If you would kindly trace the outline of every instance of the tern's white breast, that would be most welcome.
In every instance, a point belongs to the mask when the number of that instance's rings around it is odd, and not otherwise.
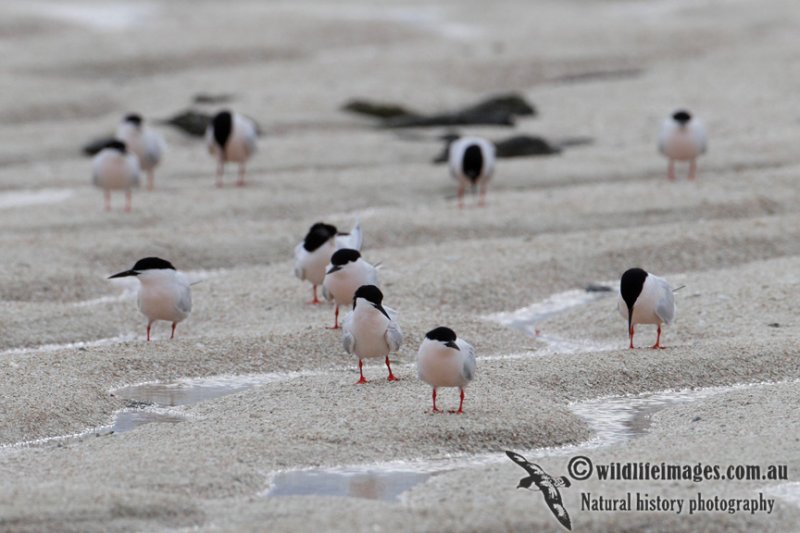
[[[124,142],[129,151],[137,156],[141,169],[147,171],[151,170],[157,166],[161,159],[163,151],[163,142],[160,136],[152,130],[144,127],[138,128],[131,124],[123,122],[118,128],[116,137]]]
[[[324,281],[324,285],[327,291],[338,305],[351,305],[356,290],[363,285],[373,284],[377,285],[377,279],[375,275],[375,268],[362,259],[358,259],[357,261],[348,263],[339,270],[325,276]]]
[[[181,274],[169,268],[143,271],[138,277],[141,284],[138,301],[140,310],[150,321],[157,320],[163,320],[173,322],[180,322],[188,316],[191,310],[191,290],[187,279]]]
[[[325,277],[326,268],[330,262],[331,257],[335,251],[336,247],[334,239],[331,239],[312,252],[308,252],[303,249],[298,259],[299,266],[302,270],[304,274],[304,279],[316,285],[321,285]]]
[[[101,188],[111,190],[118,190],[129,189],[139,184],[139,165],[136,156],[130,153],[122,153],[116,150],[110,149],[102,149],[95,157],[92,163],[93,177],[93,181],[95,185]]]
[[[465,387],[468,381],[464,373],[464,361],[465,355],[461,351],[450,348],[438,341],[433,341],[426,338],[421,345],[417,357],[417,369],[419,378],[430,385],[436,387]]]
[[[386,332],[390,321],[380,311],[364,300],[360,300],[353,313],[352,322],[350,326],[350,330],[355,342],[355,353],[359,358],[384,357],[389,354],[389,346],[386,340]]]
[[[672,159],[683,161],[694,159],[701,155],[705,151],[706,141],[706,136],[704,126],[696,119],[682,127],[672,119],[667,119],[662,127],[659,143],[662,153]]]

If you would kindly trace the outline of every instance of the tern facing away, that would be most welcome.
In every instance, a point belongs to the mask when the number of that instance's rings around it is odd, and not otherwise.
[[[147,317],[147,341],[150,341],[151,326],[157,320],[168,321],[172,323],[171,340],[175,335],[176,325],[188,317],[192,307],[190,283],[184,274],[175,270],[174,266],[169,261],[156,257],[147,257],[138,261],[131,269],[112,275],[109,279],[134,276],[140,281],[140,288],[138,294],[138,305],[140,312]]]
[[[454,331],[447,327],[437,327],[427,333],[420,346],[417,356],[417,374],[420,379],[432,386],[433,413],[442,412],[436,407],[437,387],[458,387],[460,391],[460,401],[458,410],[449,412],[459,414],[463,413],[464,391],[469,382],[473,380],[476,370],[476,361],[474,348],[464,340],[458,339]]]
[[[237,113],[225,110],[218,113],[213,117],[206,131],[206,141],[209,151],[217,159],[217,178],[216,185],[222,188],[225,162],[234,162],[239,163],[239,176],[236,186],[243,186],[245,182],[246,163],[256,150],[257,130],[252,120]]]
[[[132,188],[138,186],[140,181],[140,167],[138,159],[135,155],[127,151],[125,144],[117,139],[110,142],[93,157],[92,164],[92,184],[104,190],[105,210],[111,211],[111,190],[124,190],[126,195],[125,212],[131,212],[131,206]]]
[[[674,161],[688,161],[690,165],[688,179],[693,180],[696,174],[696,159],[707,151],[707,139],[705,127],[702,122],[692,116],[688,111],[679,110],[663,122],[658,143],[659,151],[668,158],[668,180],[675,180]]]
[[[301,280],[306,280],[312,283],[313,298],[311,304],[321,303],[317,296],[317,287],[323,283],[327,267],[334,252],[340,249],[353,249],[360,252],[363,240],[360,222],[357,220],[350,233],[339,233],[335,226],[319,222],[312,225],[304,240],[295,247],[294,254],[294,275]]]
[[[342,339],[343,346],[346,352],[357,356],[359,363],[360,378],[357,384],[362,384],[367,382],[363,374],[363,359],[384,357],[388,372],[388,381],[396,381],[390,365],[389,354],[398,351],[403,339],[403,335],[396,321],[396,312],[390,308],[382,306],[383,295],[379,288],[373,285],[363,285],[356,290],[353,300],[353,310],[346,315],[342,323],[343,334]]]
[[[379,288],[377,268],[363,259],[359,251],[345,248],[336,251],[331,257],[323,282],[323,295],[327,301],[335,301],[335,320],[334,325],[331,329],[339,329],[338,319],[340,306],[354,304],[354,296],[357,289],[363,285],[374,285]]]
[[[141,170],[147,173],[147,190],[153,190],[155,168],[161,163],[165,144],[163,138],[156,132],[145,125],[141,116],[137,114],[128,114],[117,128],[116,137],[125,143],[128,150],[137,156]]]
[[[660,341],[662,323],[669,325],[675,319],[676,309],[673,292],[668,282],[664,279],[649,273],[640,268],[633,268],[626,271],[622,276],[620,284],[620,298],[618,302],[618,309],[620,313],[628,322],[630,343],[629,348],[633,349],[634,328],[636,324],[657,324],[657,341],[651,348],[655,349],[662,348]]]
[[[463,199],[466,187],[470,186],[473,192],[479,187],[479,206],[485,206],[485,196],[488,183],[493,176],[495,165],[495,145],[484,138],[476,137],[462,137],[451,143],[449,150],[449,166],[451,174],[458,182],[458,204],[461,209],[464,205]]]

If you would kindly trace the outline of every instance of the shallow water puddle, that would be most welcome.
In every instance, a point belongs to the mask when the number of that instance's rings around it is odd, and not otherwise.
[[[270,491],[269,496],[290,496],[305,495],[328,496],[342,496],[385,501],[398,501],[401,494],[426,480],[434,474],[416,471],[348,468],[325,470],[302,470],[282,472],[273,479],[274,488]]]
[[[34,353],[41,353],[72,349],[82,350],[88,348],[118,344],[134,340],[137,337],[133,334],[127,334],[114,337],[93,340],[91,341],[81,341],[66,343],[57,343],[28,347],[13,348],[0,352],[0,355],[18,355]]]
[[[270,480],[270,487],[264,494],[268,496],[313,495],[352,497],[390,501],[398,501],[404,492],[425,481],[433,475],[460,468],[472,468],[509,461],[503,452],[477,455],[448,457],[429,460],[399,461],[331,468],[290,470],[275,472]],[[753,384],[651,393],[635,396],[620,396],[594,399],[575,403],[569,406],[574,413],[584,419],[596,434],[592,439],[582,444],[551,448],[542,448],[521,452],[529,458],[567,455],[595,448],[621,444],[646,433],[650,430],[652,416],[665,408],[752,386],[766,386],[773,383]],[[373,487],[368,491],[362,487]]]
[[[314,372],[277,372],[273,373],[239,375],[225,375],[195,378],[186,378],[168,383],[151,382],[117,388],[111,391],[112,395],[133,403],[136,407],[123,409],[115,414],[111,430],[116,433],[130,431],[145,424],[156,423],[176,423],[186,420],[179,411],[163,409],[190,405],[241,392],[257,386],[295,379]]]
[[[0,209],[41,205],[47,205],[57,203],[64,201],[73,195],[73,191],[69,189],[41,189],[37,190],[21,190],[4,192],[0,193]]]
[[[616,294],[613,284],[607,283],[590,285],[591,290],[574,289],[554,294],[543,300],[526,307],[510,312],[501,312],[483,316],[484,319],[496,322],[531,336],[548,345],[539,355],[554,354],[565,354],[589,351],[606,351],[618,348],[616,344],[603,344],[584,339],[566,339],[556,336],[540,333],[538,325],[566,311]]]

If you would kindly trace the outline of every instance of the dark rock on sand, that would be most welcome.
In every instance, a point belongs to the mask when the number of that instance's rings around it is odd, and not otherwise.
[[[420,116],[415,113],[408,110],[402,106],[396,104],[388,103],[373,102],[366,100],[358,99],[354,99],[345,104],[342,108],[343,110],[355,113],[383,119],[387,119],[401,117],[415,117]]]
[[[211,119],[211,115],[200,111],[189,109],[182,112],[178,113],[172,117],[161,122],[172,126],[192,136],[201,137],[205,135],[206,129]]]
[[[354,100],[343,106],[344,110],[379,118],[382,126],[393,128],[447,126],[472,125],[497,125],[512,126],[516,116],[531,116],[536,114],[535,108],[521,96],[514,94],[507,94],[490,97],[475,104],[455,111],[426,115],[410,110],[399,104],[380,102],[373,102],[366,100]]]
[[[613,289],[610,287],[605,285],[594,283],[589,283],[585,288],[585,292],[611,292]]]
[[[229,102],[233,100],[234,96],[231,94],[220,94],[198,93],[193,98],[193,103],[198,104],[220,104]]]
[[[110,142],[116,138],[111,134],[104,136],[100,136],[94,139],[83,145],[82,149],[82,153],[88,156],[92,156],[96,154],[101,150]]]
[[[199,137],[204,137],[207,127],[213,116],[210,114],[192,109],[188,109],[171,117],[160,122],[172,126],[192,136]],[[257,135],[261,135],[262,131],[261,127],[252,117],[248,117],[255,123]]]
[[[496,149],[496,156],[499,158],[507,158],[533,156],[551,155],[556,154],[561,152],[561,148],[550,143],[546,140],[540,137],[525,135],[516,135],[506,139],[494,142]],[[442,163],[447,162],[450,144],[461,136],[453,133],[442,136],[446,143],[445,147],[433,161],[435,163]]]

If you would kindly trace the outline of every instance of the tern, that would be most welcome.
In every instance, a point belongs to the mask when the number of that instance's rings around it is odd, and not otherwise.
[[[417,374],[420,379],[432,386],[433,413],[442,412],[436,407],[437,387],[458,387],[460,391],[460,403],[457,411],[450,411],[459,414],[463,413],[464,390],[468,383],[473,380],[476,370],[476,361],[474,349],[471,345],[462,339],[458,339],[455,332],[447,327],[437,327],[426,334],[420,346],[417,356]]]
[[[140,169],[138,158],[133,154],[127,151],[126,146],[122,141],[113,140],[95,155],[92,161],[92,176],[93,184],[104,190],[105,207],[106,211],[111,211],[111,190],[124,190],[126,197],[125,212],[131,212],[131,206],[132,188],[138,186],[140,181]]]
[[[317,287],[323,283],[327,267],[333,254],[337,250],[346,248],[360,251],[363,240],[360,222],[356,222],[350,233],[339,233],[335,226],[319,222],[312,225],[303,241],[296,246],[294,252],[294,274],[301,280],[306,280],[312,283],[313,298],[310,303],[319,305],[320,301],[317,296]]]
[[[257,130],[253,121],[237,113],[225,110],[218,113],[213,117],[206,131],[206,142],[210,153],[217,159],[217,186],[222,188],[225,162],[234,162],[239,163],[239,178],[235,185],[242,187],[245,183],[245,175],[246,163],[256,150]]]
[[[484,138],[476,137],[462,137],[451,143],[449,150],[449,166],[451,174],[458,182],[458,207],[464,207],[463,199],[465,188],[469,185],[474,192],[477,187],[480,191],[479,206],[485,206],[485,196],[488,183],[493,176],[495,165],[495,145]]]
[[[359,361],[360,380],[356,384],[362,384],[367,382],[363,374],[363,364],[362,359],[384,357],[388,372],[388,381],[396,381],[390,365],[389,354],[398,351],[403,339],[402,333],[396,322],[396,312],[390,308],[382,306],[383,295],[379,288],[374,285],[364,285],[357,289],[353,298],[353,310],[344,317],[342,324],[343,335],[342,340],[343,346],[346,352],[357,356]]]
[[[618,309],[620,313],[628,322],[630,342],[629,348],[633,349],[634,328],[636,324],[657,324],[657,341],[651,348],[656,349],[662,348],[660,341],[662,323],[669,325],[675,319],[676,309],[673,291],[668,282],[664,279],[649,273],[640,268],[631,268],[622,275],[620,285],[620,297],[618,303]]]
[[[695,118],[687,111],[679,110],[663,122],[658,143],[659,151],[668,158],[668,179],[675,180],[674,161],[688,161],[690,165],[688,179],[693,180],[696,174],[696,159],[707,151],[707,140],[705,127],[702,122]]]
[[[363,259],[359,251],[345,248],[336,251],[331,257],[323,282],[323,295],[327,301],[333,300],[335,304],[335,320],[334,325],[331,329],[339,329],[338,317],[339,313],[339,307],[353,303],[356,290],[363,285],[372,285],[379,286],[377,272],[377,268]]]
[[[192,307],[190,283],[184,274],[177,271],[169,261],[156,257],[148,257],[139,260],[131,269],[112,275],[110,279],[134,276],[140,281],[140,287],[138,295],[138,305],[140,312],[147,317],[147,341],[150,341],[151,327],[156,320],[168,321],[172,323],[171,340],[175,335],[176,325],[188,317]]]
[[[158,133],[144,125],[142,117],[137,114],[128,114],[117,128],[116,137],[125,143],[128,150],[137,156],[141,170],[147,173],[147,190],[153,190],[155,168],[160,164],[163,155],[165,144],[163,139]]]

